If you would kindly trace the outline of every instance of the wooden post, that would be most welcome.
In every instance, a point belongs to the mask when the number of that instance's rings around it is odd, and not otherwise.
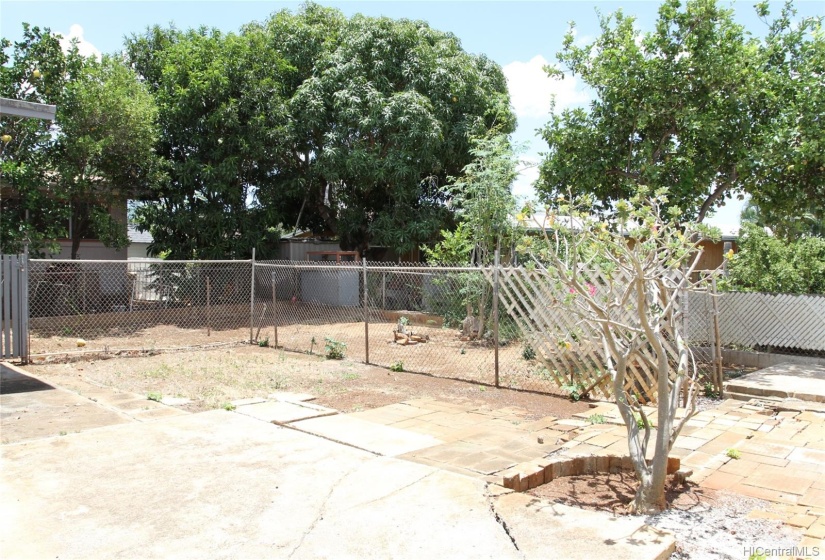
[[[500,257],[500,249],[495,249],[494,266],[493,301],[492,303],[493,325],[494,359],[495,384],[496,388],[500,386],[499,369],[499,279]],[[480,328],[483,330],[483,324]]]
[[[712,292],[713,316],[714,340],[714,355],[716,382],[716,389],[721,399],[724,390],[723,385],[724,378],[722,358],[721,337],[719,319],[719,315],[718,296],[716,286],[716,278],[714,274],[712,278]]]
[[[272,274],[272,295],[273,317],[274,341],[274,348],[278,349],[278,318],[277,309],[276,286],[276,274],[274,271]]]
[[[206,318],[207,332],[207,336],[211,336],[211,281],[209,275],[206,278]]]
[[[362,258],[363,282],[363,298],[364,314],[365,336],[365,363],[370,364],[369,351],[369,309],[367,275],[367,258]]]

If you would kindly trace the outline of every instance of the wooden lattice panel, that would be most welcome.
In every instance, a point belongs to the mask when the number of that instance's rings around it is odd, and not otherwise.
[[[535,350],[537,359],[545,366],[550,377],[559,387],[578,383],[586,387],[594,386],[591,394],[605,398],[613,397],[610,379],[604,377],[606,358],[597,326],[582,319],[565,307],[566,291],[549,276],[539,271],[519,267],[501,269],[499,275],[500,306],[521,328],[524,340]],[[630,363],[625,389],[645,401],[655,401],[657,376],[644,360],[637,359]],[[622,285],[622,278],[607,279],[599,270],[590,270],[589,275],[594,289],[606,292],[609,286]],[[667,337],[663,346],[674,369],[679,357],[673,337]],[[634,309],[630,306],[614,318],[621,322],[633,322]],[[494,272],[490,269],[485,272],[489,281],[494,283]],[[641,352],[654,360],[651,348],[645,348]]]

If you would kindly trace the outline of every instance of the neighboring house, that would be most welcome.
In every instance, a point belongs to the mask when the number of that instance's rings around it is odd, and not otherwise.
[[[736,227],[723,232],[719,241],[703,240],[699,243],[703,248],[703,250],[696,268],[697,271],[707,271],[714,270],[723,265],[725,253],[729,250],[738,251]],[[535,221],[532,219],[524,225],[527,232],[537,234],[541,231],[541,227],[537,224],[546,223],[542,214],[538,214],[535,218]],[[555,218],[568,227],[574,230],[581,228],[581,223],[579,219],[565,216]],[[545,228],[548,233],[552,231],[551,227],[545,225]]]
[[[338,239],[333,235],[318,235],[304,231],[285,235],[280,240],[279,258],[283,260],[302,261],[309,260],[342,261],[360,260],[361,255],[353,251],[343,251],[340,247]],[[367,259],[374,262],[421,262],[420,252],[417,248],[411,252],[399,255],[389,248],[381,246],[370,246],[366,252]]]
[[[148,232],[141,232],[133,225],[128,225],[127,232],[130,243],[127,249],[127,259],[142,259],[149,258],[148,250],[149,246],[153,241],[152,235]]]
[[[311,260],[309,253],[331,253],[341,251],[338,240],[331,237],[315,236],[310,232],[296,232],[298,233],[284,235],[280,241],[279,258],[283,260],[302,261]]]
[[[77,259],[82,260],[127,260],[127,248],[118,249],[107,247],[100,241],[96,239],[85,238],[80,240],[80,247],[77,255]],[[55,240],[60,244],[60,253],[48,255],[48,258],[61,259],[71,259],[71,253],[72,243],[71,238],[74,225],[70,219],[68,226],[69,234],[69,238]],[[124,201],[109,208],[109,212],[115,219],[124,224],[127,222],[127,213],[126,202]]]

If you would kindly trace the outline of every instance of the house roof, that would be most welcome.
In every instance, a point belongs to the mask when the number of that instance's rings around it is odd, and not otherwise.
[[[541,231],[542,227],[538,224],[543,224],[546,231],[549,231],[553,229],[548,222],[547,216],[543,213],[537,213],[523,225],[527,231]],[[554,216],[555,222],[575,231],[582,229],[584,222],[581,218],[566,216]],[[721,241],[738,241],[739,226],[727,225],[717,226],[721,233]],[[512,223],[517,223],[515,219],[511,217]]]
[[[141,232],[137,230],[136,226],[130,224],[127,228],[127,232],[128,238],[131,243],[152,243],[153,239],[152,235],[148,232]]]

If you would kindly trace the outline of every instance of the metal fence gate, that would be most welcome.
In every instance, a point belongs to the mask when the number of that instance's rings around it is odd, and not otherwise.
[[[0,299],[0,357],[4,359],[18,358],[26,362],[28,357],[28,258],[23,255],[0,255],[0,283],[2,287],[2,299]]]

